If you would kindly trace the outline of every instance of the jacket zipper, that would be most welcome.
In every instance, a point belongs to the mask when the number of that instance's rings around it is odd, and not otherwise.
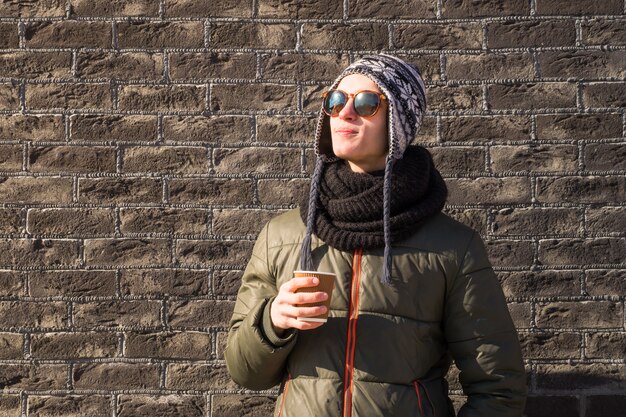
[[[423,383],[419,380],[415,380],[413,383],[416,391],[418,401],[418,405],[421,417],[426,417],[423,406],[421,393],[420,392],[420,388],[422,388],[425,394],[429,404],[431,410],[434,417],[436,417],[436,412],[427,390]]]
[[[345,365],[344,378],[344,408],[343,417],[350,417],[352,409],[353,379],[355,347],[356,345],[356,328],[358,316],[359,302],[359,290],[361,274],[361,268],[362,248],[354,250],[351,285],[351,294],[349,315]]]
[[[288,372],[288,377],[285,383],[284,388],[282,394],[282,399],[280,409],[277,417],[280,417],[282,413],[289,384],[291,380],[291,376]]]

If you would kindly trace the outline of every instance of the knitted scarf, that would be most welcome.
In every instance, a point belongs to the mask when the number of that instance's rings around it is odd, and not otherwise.
[[[383,221],[384,207],[383,190],[384,182],[383,171],[372,173],[354,173],[344,160],[326,163],[319,189],[319,198],[313,232],[326,243],[339,250],[350,251],[360,247],[365,249],[385,247]],[[427,218],[441,211],[447,197],[447,188],[443,179],[434,166],[430,152],[421,146],[409,146],[403,157],[394,164],[390,196],[390,227],[391,242],[395,243],[414,233]],[[300,214],[306,224],[308,201],[304,199],[300,206]]]

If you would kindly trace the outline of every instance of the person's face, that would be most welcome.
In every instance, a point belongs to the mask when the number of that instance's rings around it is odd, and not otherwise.
[[[330,116],[330,126],[333,150],[336,156],[347,161],[354,172],[370,172],[384,169],[388,149],[387,126],[387,113],[388,101],[384,99],[375,115],[368,117],[361,117],[354,110],[352,96],[337,116]],[[336,88],[348,94],[353,94],[360,91],[367,90],[382,93],[377,85],[369,78],[360,74],[352,74],[343,78]]]

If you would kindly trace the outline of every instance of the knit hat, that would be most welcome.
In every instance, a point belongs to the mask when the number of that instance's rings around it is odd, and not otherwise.
[[[383,191],[384,197],[383,223],[384,231],[384,267],[381,281],[386,284],[391,284],[391,259],[390,250],[391,246],[390,225],[390,193],[393,167],[395,161],[402,158],[407,147],[420,129],[423,116],[426,110],[426,102],[425,87],[419,71],[415,66],[396,57],[386,54],[366,55],[348,66],[331,85],[330,89],[335,89],[342,79],[351,74],[363,74],[374,82],[388,99],[388,137],[389,151],[386,160]],[[333,153],[330,126],[330,118],[321,107],[315,134],[315,149],[317,160],[311,181],[306,226],[306,233],[301,250],[301,270],[314,270],[311,249],[311,235],[313,231],[316,209],[318,202],[318,189],[325,163],[339,160]]]

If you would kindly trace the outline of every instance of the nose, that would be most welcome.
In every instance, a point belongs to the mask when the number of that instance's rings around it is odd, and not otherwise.
[[[350,97],[352,98],[349,98],[344,106],[338,114],[339,117],[344,120],[354,120],[358,115],[355,110],[353,104],[354,97]]]

